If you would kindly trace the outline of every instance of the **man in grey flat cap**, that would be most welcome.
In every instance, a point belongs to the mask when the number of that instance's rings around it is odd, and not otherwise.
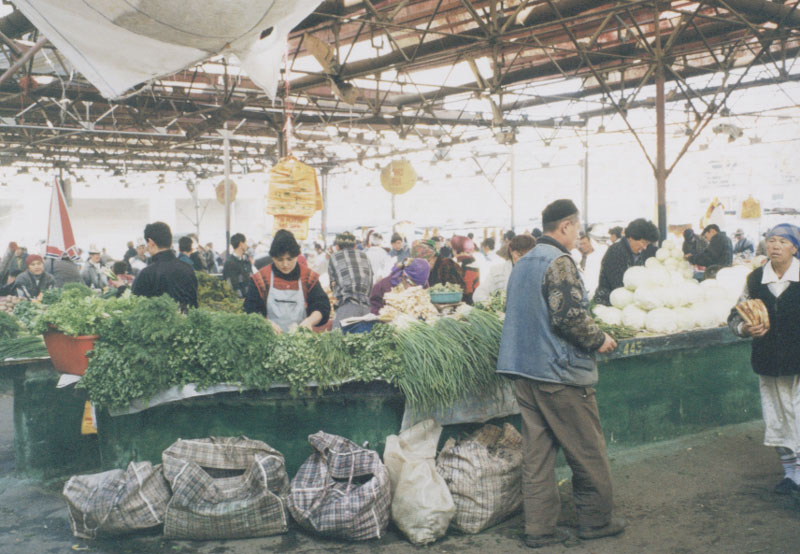
[[[578,269],[569,252],[575,247],[581,228],[577,209],[572,201],[563,198],[548,205],[542,213],[543,235],[532,250],[517,261],[511,274],[507,290],[507,305],[497,365],[498,373],[514,378],[515,392],[522,416],[523,456],[522,482],[525,523],[524,543],[531,549],[561,543],[573,538],[569,532],[556,526],[560,510],[560,499],[555,473],[557,449],[562,448],[573,473],[572,483],[574,500],[578,514],[578,537],[586,540],[616,535],[624,531],[626,521],[612,516],[612,485],[604,438],[600,423],[594,388],[598,378],[594,352],[605,353],[617,348],[614,339],[595,324],[589,312],[589,300]]]

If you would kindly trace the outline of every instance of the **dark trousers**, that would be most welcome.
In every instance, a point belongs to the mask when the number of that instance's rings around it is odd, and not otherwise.
[[[563,448],[566,459],[572,470],[573,495],[580,526],[602,526],[610,521],[612,509],[612,485],[604,438],[593,388],[547,383],[520,378],[515,381],[515,391],[522,417],[523,455],[522,480],[525,533],[532,535],[550,534],[554,532],[560,511],[560,500],[555,473],[556,456],[559,447]]]

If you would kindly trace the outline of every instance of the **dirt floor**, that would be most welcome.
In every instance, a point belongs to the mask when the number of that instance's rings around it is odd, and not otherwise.
[[[584,541],[568,548],[562,545],[539,549],[544,553],[567,552],[577,554],[695,554],[704,553],[737,554],[800,554],[800,501],[771,492],[782,474],[774,451],[761,445],[762,426],[760,421],[721,428],[676,440],[615,453],[612,459],[617,514],[629,520],[628,530],[620,537]],[[79,552],[141,554],[251,554],[269,552],[417,552],[425,549],[413,547],[392,528],[382,540],[356,544],[315,538],[295,528],[283,536],[233,541],[167,541],[156,535],[92,542],[72,538],[65,505],[60,496],[60,483],[43,484],[14,478],[12,400],[10,393],[0,391],[0,554],[33,554]],[[528,551],[521,543],[522,518],[517,516],[476,536],[452,534],[427,548],[430,552],[491,553]],[[561,518],[566,526],[573,525],[574,511],[569,499],[569,484],[566,478],[561,491],[565,501]]]

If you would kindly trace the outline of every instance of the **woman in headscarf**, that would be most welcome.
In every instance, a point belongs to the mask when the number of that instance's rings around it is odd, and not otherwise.
[[[740,303],[749,299],[759,299],[765,304],[769,319],[768,324],[755,322],[748,324],[735,308],[728,319],[730,328],[739,336],[753,338],[751,359],[752,367],[759,377],[762,411],[766,429],[764,445],[775,447],[784,470],[784,477],[774,489],[777,494],[790,494],[800,491],[800,390],[800,280],[800,228],[790,224],[780,224],[770,230],[767,236],[768,262],[748,275]]]
[[[455,284],[461,287],[463,291],[465,285],[462,268],[452,258],[452,251],[450,247],[443,246],[436,257],[429,278],[429,285],[433,286],[437,284]]]
[[[245,313],[260,313],[270,321],[276,333],[287,332],[296,326],[312,329],[327,322],[330,314],[330,302],[319,282],[319,276],[305,264],[299,262],[300,248],[292,233],[283,229],[276,232],[269,253],[273,261],[252,275],[243,306]]]
[[[401,264],[397,264],[393,269],[390,275],[380,280],[374,285],[370,298],[371,313],[377,315],[385,304],[383,297],[388,292],[399,285],[408,288],[414,286],[421,286],[428,289],[428,279],[430,272],[430,266],[428,262],[420,258],[408,258]]]
[[[473,294],[475,290],[479,285],[480,270],[473,255],[475,248],[475,244],[470,238],[456,235],[451,238],[451,245],[456,255],[456,261],[461,265],[464,282],[464,295],[463,300],[468,304],[473,305]]]

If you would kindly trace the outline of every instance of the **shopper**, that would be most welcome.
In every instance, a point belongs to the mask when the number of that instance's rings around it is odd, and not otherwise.
[[[149,297],[155,297],[167,294],[180,304],[181,310],[185,312],[189,307],[197,307],[197,289],[198,283],[194,270],[190,265],[178,260],[172,248],[172,234],[168,224],[161,222],[147,224],[144,230],[144,238],[146,242],[146,248],[151,256],[150,264],[139,272],[132,285],[133,294]]]
[[[733,255],[739,255],[745,257],[752,257],[755,252],[755,248],[752,242],[745,237],[743,229],[740,228],[736,230],[734,237],[737,241],[733,247]]]
[[[178,243],[179,251],[178,260],[183,262],[194,268],[193,262],[191,256],[193,249],[193,242],[192,238],[188,236],[184,236],[179,239]]]
[[[107,278],[103,272],[104,268],[102,260],[102,252],[95,244],[91,244],[88,250],[88,258],[86,263],[81,272],[81,277],[85,285],[96,290],[103,290],[108,284]]]
[[[395,287],[401,285],[405,288],[416,286],[421,286],[428,289],[428,279],[431,267],[429,263],[421,258],[407,258],[404,262],[395,266],[390,275],[378,281],[373,288],[370,297],[371,312],[377,316],[381,309],[385,304],[384,295]]]
[[[223,268],[222,277],[229,282],[231,286],[241,298],[245,298],[250,283],[252,272],[253,272],[249,254],[247,252],[248,245],[245,235],[241,233],[235,233],[230,240],[230,244],[233,249],[230,256],[227,257]]]
[[[770,324],[748,325],[734,308],[731,312],[728,325],[738,336],[753,336],[751,358],[752,368],[758,376],[765,430],[764,445],[775,447],[784,470],[784,477],[773,490],[780,495],[800,492],[800,400],[800,327],[797,323],[800,317],[800,229],[792,224],[779,224],[767,233],[768,262],[748,275],[740,303],[750,299],[760,299],[766,306]]]
[[[522,234],[512,238],[508,244],[506,250],[508,257],[492,264],[488,269],[486,277],[481,279],[481,283],[476,290],[473,296],[474,302],[482,302],[488,300],[490,295],[497,290],[505,291],[514,264],[523,256],[535,247],[537,241],[532,235]]]
[[[15,282],[15,289],[18,296],[32,300],[37,299],[41,299],[41,293],[46,290],[55,287],[55,281],[51,274],[45,273],[43,258],[35,253],[27,256],[25,261],[27,270],[18,275]]]
[[[268,319],[276,333],[287,332],[296,327],[303,327],[308,329],[325,324],[329,318],[331,308],[329,299],[319,283],[319,276],[305,264],[297,263],[301,248],[290,231],[282,229],[275,233],[269,252],[272,262],[252,275],[243,306],[246,313],[259,313]]]
[[[439,284],[454,284],[459,286],[463,292],[465,284],[461,266],[452,259],[453,253],[451,248],[443,245],[435,259],[429,277],[429,285],[432,286]]]
[[[78,283],[82,282],[81,270],[78,266],[69,256],[65,251],[58,260],[50,259],[46,265],[49,272],[55,278],[55,285],[58,289],[68,283]]]
[[[391,238],[391,249],[389,253],[393,260],[394,264],[399,264],[405,261],[405,259],[411,254],[407,246],[405,246],[405,242],[402,236],[398,233],[394,233]]]
[[[573,474],[572,487],[578,520],[578,537],[588,539],[617,535],[625,529],[626,521],[612,517],[612,483],[594,390],[598,375],[593,352],[611,352],[617,343],[596,325],[589,312],[589,300],[576,265],[570,254],[576,243],[580,230],[579,212],[572,201],[564,199],[550,203],[542,213],[544,235],[533,250],[517,261],[509,279],[507,304],[497,366],[498,373],[514,378],[515,393],[522,415],[523,454],[522,482],[526,545],[534,548],[563,542],[572,537],[568,532],[556,526],[560,511],[560,500],[555,471],[557,450],[562,447]]]
[[[375,280],[379,280],[389,274],[393,265],[393,259],[386,251],[383,247],[383,236],[379,233],[375,232],[370,234],[368,241],[369,247],[364,250],[369,260]]]
[[[690,263],[708,268],[713,267],[717,269],[723,267],[728,267],[732,265],[733,253],[733,247],[730,239],[725,232],[720,230],[719,226],[715,224],[710,224],[703,229],[702,236],[708,243],[708,247],[696,254],[686,254],[684,257],[690,261]]]
[[[364,316],[370,312],[370,294],[374,280],[373,268],[367,252],[355,250],[355,236],[348,231],[337,235],[335,244],[337,251],[332,254],[328,266],[331,289],[336,299],[336,307],[333,328],[341,328],[341,321],[348,318]]]
[[[641,254],[649,244],[659,241],[658,230],[652,222],[640,218],[631,221],[625,230],[625,237],[617,242],[609,246],[601,262],[598,285],[594,297],[594,302],[605,305],[610,305],[610,295],[613,290],[623,286],[623,277],[628,268],[634,265],[643,265],[644,259],[637,259],[637,255]]]

